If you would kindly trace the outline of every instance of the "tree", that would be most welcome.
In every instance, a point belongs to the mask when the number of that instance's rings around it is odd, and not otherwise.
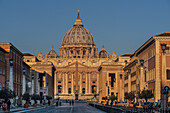
[[[145,90],[145,88],[142,92],[138,92],[138,97],[141,99],[145,99],[146,103],[148,100],[148,99],[152,98],[154,95],[152,92],[152,90]]]
[[[41,99],[39,95],[32,95],[31,97],[32,101],[33,99],[35,104],[36,104],[38,99],[39,101]]]
[[[5,89],[0,90],[0,99],[4,99],[5,101],[6,103],[8,99],[16,97],[16,95],[14,91],[7,89],[3,88]]]
[[[135,94],[132,92],[128,93],[125,93],[125,99],[128,99],[130,102],[135,99]]]
[[[112,102],[118,98],[114,95],[113,94],[110,98],[111,102]]]
[[[101,97],[103,98],[101,99],[106,101],[107,99],[107,95],[106,97]]]
[[[28,103],[29,105],[30,100],[30,96],[31,97],[29,93],[26,93],[22,95],[22,100],[25,100],[27,105]]]

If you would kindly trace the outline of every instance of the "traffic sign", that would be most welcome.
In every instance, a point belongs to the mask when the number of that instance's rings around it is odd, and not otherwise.
[[[169,87],[167,86],[165,86],[164,89],[167,93],[169,91]]]

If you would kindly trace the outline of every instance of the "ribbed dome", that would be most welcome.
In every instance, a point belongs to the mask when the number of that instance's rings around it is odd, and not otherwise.
[[[107,58],[108,56],[108,54],[103,45],[101,52],[100,50],[99,54],[99,58]]]
[[[62,46],[67,45],[80,45],[78,44],[83,45],[95,45],[94,39],[92,35],[87,29],[83,27],[81,18],[79,16],[79,12],[78,15],[76,19],[75,18],[75,23],[73,27],[73,28],[70,29],[65,35],[62,42]]]
[[[56,50],[55,52],[53,45],[51,49],[48,53],[47,58],[56,58],[58,56]]]

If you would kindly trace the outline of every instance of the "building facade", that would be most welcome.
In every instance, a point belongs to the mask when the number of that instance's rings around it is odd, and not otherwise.
[[[124,89],[125,93],[128,92],[132,92],[137,93],[137,91],[141,91],[145,89],[152,90],[154,97],[151,101],[156,101],[156,102],[161,99],[161,91],[163,90],[164,86],[169,86],[170,88],[170,32],[166,32],[152,37],[147,41],[138,49],[137,49],[131,57],[131,61],[124,67]],[[164,46],[166,48],[161,48]]]
[[[22,72],[23,68],[23,55],[15,46],[10,43],[0,43],[0,47],[7,51],[7,53],[5,55],[5,63],[6,67],[5,74],[6,75],[5,78],[5,87],[10,89],[10,90],[14,91],[18,99],[21,100],[22,90],[22,78],[23,70]],[[17,101],[20,102],[22,101]]]
[[[7,53],[4,49],[0,47],[0,89],[1,91],[4,87],[5,89],[5,65],[6,67],[5,62],[5,54]]]
[[[48,54],[47,53],[44,57],[40,51],[37,56],[32,55],[28,54],[24,56],[24,61],[33,69],[37,71],[44,71],[46,72],[53,77],[53,92],[54,98],[58,98],[59,97],[62,99],[91,99],[99,95],[99,73],[98,69],[100,65],[104,62],[115,62],[115,60],[120,59],[118,58],[122,56],[118,56],[114,51],[110,56],[107,52],[103,46],[102,50],[101,50],[98,55],[98,50],[95,46],[95,42],[93,37],[91,33],[86,29],[82,23],[82,21],[78,12],[78,16],[75,20],[73,27],[68,31],[66,33],[63,39],[61,48],[59,49],[60,53],[60,55],[59,56],[52,45],[52,47]]]

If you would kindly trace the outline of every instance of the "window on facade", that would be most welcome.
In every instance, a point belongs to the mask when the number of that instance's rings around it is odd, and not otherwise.
[[[92,82],[95,83],[95,81]]]
[[[5,67],[3,67],[3,75],[5,75]]]
[[[70,83],[71,83],[71,81],[67,82]]]
[[[85,81],[82,82],[85,83]]]
[[[61,83],[61,81],[58,81],[58,83]]]
[[[83,55],[85,55],[86,51],[83,51]]]
[[[0,91],[2,89],[1,82],[0,83]]]
[[[5,83],[3,83],[3,88],[5,88]]]
[[[85,94],[85,88],[82,88],[82,93]]]
[[[109,73],[109,77],[111,77],[111,87],[115,86],[114,85],[115,79],[115,73]]]
[[[111,95],[114,95],[114,92],[111,92]]]
[[[68,88],[68,93],[71,94],[71,88]]]
[[[60,85],[58,85],[58,93],[61,93],[62,86]]]
[[[146,81],[146,73],[147,75],[146,71],[144,72],[145,78],[145,83]]]
[[[0,65],[0,74],[2,74],[2,67]]]
[[[71,75],[68,75],[68,78],[71,79]]]
[[[95,93],[96,91],[96,86],[94,84],[92,87],[92,93]]]
[[[95,74],[93,74],[93,78],[95,78]]]
[[[0,61],[2,61],[2,55],[0,55]]]
[[[167,80],[170,80],[170,70],[168,68],[167,71]]]
[[[58,78],[61,79],[61,74],[60,75],[59,73]]]

